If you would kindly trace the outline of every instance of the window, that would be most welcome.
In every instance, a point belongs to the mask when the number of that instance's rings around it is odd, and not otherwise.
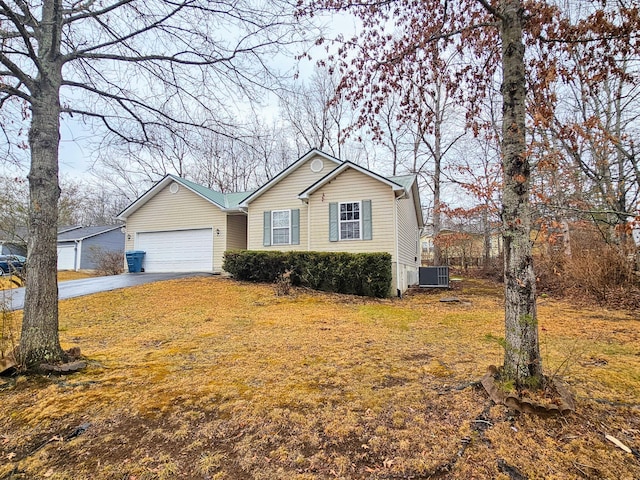
[[[271,220],[272,230],[271,234],[272,236],[272,244],[274,245],[291,244],[291,237],[290,210],[271,211],[272,218]]]
[[[349,203],[339,203],[339,213],[340,211],[339,224],[340,240],[357,239],[361,239],[361,227],[360,202],[353,202]]]
[[[263,211],[263,246],[280,245],[300,245],[300,209],[292,209],[290,210]]]
[[[355,202],[333,202],[329,203],[329,241],[334,242],[345,240],[373,240],[372,209],[372,200],[364,200]]]

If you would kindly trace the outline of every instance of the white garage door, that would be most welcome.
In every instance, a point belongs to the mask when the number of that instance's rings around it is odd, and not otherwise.
[[[76,250],[75,245],[57,245],[57,270],[74,270],[76,267],[75,260],[76,254]]]
[[[153,232],[137,233],[135,250],[146,251],[142,265],[146,272],[172,272],[213,271],[213,234],[212,229],[195,229],[190,230]]]

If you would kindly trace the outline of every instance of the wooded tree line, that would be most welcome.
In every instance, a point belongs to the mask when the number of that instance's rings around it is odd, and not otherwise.
[[[175,173],[220,191],[248,190],[267,180],[307,150],[315,147],[387,174],[415,173],[420,176],[431,222],[437,234],[442,213],[457,202],[485,211],[486,220],[500,220],[505,239],[505,260],[507,355],[504,371],[537,385],[541,372],[537,340],[534,275],[531,260],[530,229],[536,217],[562,222],[585,215],[609,227],[602,234],[621,244],[627,243],[628,221],[636,214],[640,182],[635,143],[637,136],[640,11],[634,2],[553,0],[364,1],[324,0],[320,2],[182,2],[122,0],[100,4],[53,0],[34,2],[0,0],[0,113],[6,159],[16,162],[27,149],[30,157],[28,218],[30,275],[21,349],[27,363],[63,358],[57,339],[57,312],[55,294],[55,227],[59,222],[58,146],[61,120],[73,115],[92,125],[100,133],[94,174],[106,195],[131,201],[166,173]],[[294,87],[268,60],[293,47],[305,53],[308,39],[329,47],[316,76]],[[327,38],[312,23],[324,11],[349,12],[361,25],[355,38]],[[263,120],[255,111],[265,93],[280,98],[280,113],[275,120]]]

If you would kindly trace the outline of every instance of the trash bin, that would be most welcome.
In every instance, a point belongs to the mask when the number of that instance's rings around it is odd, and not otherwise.
[[[139,251],[133,250],[126,252],[126,257],[129,273],[138,273],[142,272],[142,264],[145,253],[145,251]]]

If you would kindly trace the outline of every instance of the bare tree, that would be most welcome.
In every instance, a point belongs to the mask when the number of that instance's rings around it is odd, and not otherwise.
[[[295,40],[300,27],[289,19],[287,1],[242,0],[209,2],[194,0],[113,0],[105,2],[54,0],[37,3],[20,0],[0,0],[0,107],[5,115],[23,111],[31,158],[29,175],[30,195],[28,260],[32,271],[28,278],[20,348],[21,359],[26,366],[63,360],[66,356],[59,345],[56,270],[56,227],[58,219],[58,155],[61,118],[66,114],[97,121],[115,140],[142,144],[153,143],[155,131],[178,124],[223,131],[230,115],[226,113],[239,94],[252,97],[273,79],[273,73],[266,66],[266,59]]]

